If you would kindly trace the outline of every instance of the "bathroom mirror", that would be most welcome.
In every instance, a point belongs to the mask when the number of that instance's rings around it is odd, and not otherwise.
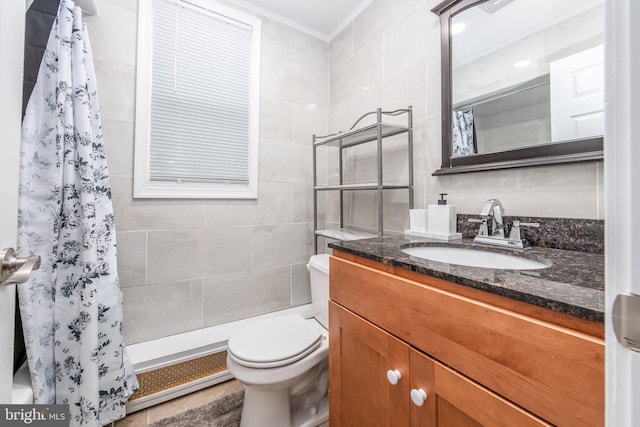
[[[431,11],[440,16],[442,43],[442,167],[433,175],[603,159],[604,110],[604,15],[603,0],[445,0]]]

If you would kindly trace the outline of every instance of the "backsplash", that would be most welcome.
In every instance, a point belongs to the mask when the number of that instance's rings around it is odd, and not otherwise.
[[[523,223],[540,223],[540,228],[528,227],[522,227],[522,237],[527,240],[530,246],[544,247],[582,252],[596,254],[604,254],[604,220],[561,218],[528,217],[520,216],[506,216],[505,222],[509,231],[513,221],[517,220]],[[475,238],[480,224],[467,222],[471,218],[478,218],[478,215],[457,214],[457,231],[462,233],[464,238]]]

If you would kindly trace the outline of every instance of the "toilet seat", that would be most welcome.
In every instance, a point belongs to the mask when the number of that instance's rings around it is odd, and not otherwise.
[[[228,339],[228,356],[239,364],[247,367],[258,368],[273,368],[291,364],[305,357],[314,351],[320,346],[322,338],[321,331],[297,314],[270,318],[257,322],[234,334]]]

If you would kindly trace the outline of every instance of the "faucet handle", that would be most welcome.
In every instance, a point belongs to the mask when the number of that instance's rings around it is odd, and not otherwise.
[[[512,227],[510,233],[509,238],[513,240],[521,240],[520,226],[521,227],[533,227],[537,228],[540,227],[540,223],[525,223],[517,220],[513,220]]]
[[[539,228],[540,227],[540,223],[525,223],[518,221],[514,221],[514,226],[517,222],[518,226],[529,227]]]
[[[487,226],[488,218],[476,219],[478,218],[472,218],[468,219],[468,222],[473,223],[479,223],[481,224],[478,231],[477,235],[483,236],[487,236],[488,234],[488,228]]]

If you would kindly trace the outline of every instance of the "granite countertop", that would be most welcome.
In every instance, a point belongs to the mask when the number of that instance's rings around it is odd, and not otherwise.
[[[489,292],[505,297],[557,311],[595,322],[604,323],[604,255],[589,253],[541,247],[529,247],[522,250],[509,249],[475,244],[472,240],[464,239],[460,241],[446,242],[418,237],[403,235],[348,241],[343,241],[328,243],[330,248],[362,257],[374,261]],[[412,257],[400,250],[410,246],[444,246],[472,248],[518,256],[542,262],[546,264],[551,263],[551,267],[534,270],[509,270],[462,266]]]

